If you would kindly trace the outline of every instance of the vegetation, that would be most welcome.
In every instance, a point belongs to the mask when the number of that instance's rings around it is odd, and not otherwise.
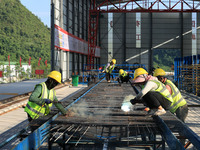
[[[180,57],[180,50],[169,49],[166,49],[162,50],[154,50],[153,53],[153,64],[154,68],[155,68],[159,67],[165,70],[166,71],[172,71],[171,68],[173,64],[174,66],[174,58],[179,57]]]
[[[10,55],[10,61],[17,62],[22,58],[22,62],[28,64],[29,59],[31,56],[32,73],[34,73],[35,69],[43,69],[46,71],[50,70],[50,28],[44,25],[38,17],[33,14],[25,7],[21,4],[20,0],[0,0],[0,61],[8,61],[8,55]],[[38,66],[38,61],[40,57],[42,58],[40,62],[41,66]],[[45,61],[46,59],[48,63],[48,67],[46,69]]]

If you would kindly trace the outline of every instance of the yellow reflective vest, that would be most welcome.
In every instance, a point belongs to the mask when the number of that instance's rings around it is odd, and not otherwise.
[[[41,116],[45,116],[45,115],[49,114],[50,110],[51,106],[52,108],[52,103],[50,104],[45,104],[39,105],[33,102],[29,101],[28,102],[25,108],[25,112],[27,112],[30,116],[32,119],[36,119]],[[42,85],[42,89],[41,96],[38,98],[45,99],[50,99],[52,102],[55,98],[56,94],[54,89],[51,89],[48,95],[47,87],[45,83],[46,82],[43,82],[39,84]]]
[[[106,67],[108,66],[105,66],[106,73],[112,73],[112,72],[115,67],[114,63],[113,65],[109,65],[107,69]]]
[[[121,75],[123,78],[127,76],[128,74],[125,70],[124,73]]]
[[[158,88],[154,91],[158,91],[157,92],[161,93],[161,95],[162,95],[168,100],[171,102],[173,102],[173,101],[172,97],[170,93],[167,89],[165,85],[159,81],[155,80],[149,80],[157,84],[158,86]]]
[[[172,96],[173,102],[170,107],[170,112],[175,113],[177,109],[178,108],[186,104],[187,104],[186,100],[183,98],[179,90],[172,82],[173,81],[171,81],[167,79],[165,83],[165,85],[169,85],[171,87],[172,91]]]

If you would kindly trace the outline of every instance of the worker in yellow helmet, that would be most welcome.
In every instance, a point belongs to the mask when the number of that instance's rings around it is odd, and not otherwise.
[[[124,69],[120,69],[119,71],[119,75],[118,79],[117,79],[119,83],[127,82],[126,83],[129,81],[130,77],[128,72],[123,70]]]
[[[106,73],[106,78],[107,82],[110,82],[111,74],[114,68],[115,68],[116,60],[117,59],[112,59],[110,63],[107,64],[102,72],[102,73]]]
[[[173,82],[168,79],[167,80],[166,74],[164,70],[160,68],[158,68],[155,70],[153,75],[158,78],[158,80],[162,82],[166,87],[169,91],[172,96],[173,102],[170,107],[170,112],[175,113],[178,118],[184,122],[185,122],[185,120],[188,114],[188,108],[186,100],[183,98],[179,90],[175,85]]]
[[[57,99],[55,90],[53,88],[57,86],[57,85],[61,83],[61,73],[57,71],[52,71],[48,76],[47,80],[46,81],[36,85],[34,89],[34,90],[29,98],[29,100],[25,108],[25,112],[27,113],[29,122],[33,120],[34,119],[38,119],[36,118],[41,117],[49,114],[51,110],[52,104],[56,104],[55,105],[63,115],[66,115],[66,111],[61,103],[58,102],[58,99]]]
[[[169,108],[173,100],[169,92],[166,88],[164,84],[160,82],[157,78],[150,75],[148,75],[148,73],[145,69],[141,68],[137,68],[134,73],[134,78],[132,82],[132,84],[136,84],[144,86],[142,88],[142,89],[137,95],[134,99],[130,100],[131,103],[134,104],[140,100],[142,99],[144,102],[150,109],[148,112],[149,115],[161,115],[166,113],[165,109],[166,110],[169,110]]]

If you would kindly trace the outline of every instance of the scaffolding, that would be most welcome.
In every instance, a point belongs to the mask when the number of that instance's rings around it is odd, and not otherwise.
[[[200,55],[195,55],[193,56],[189,56],[181,58],[175,58],[175,71],[174,69],[175,74],[174,78],[179,88],[179,89],[184,90],[188,92],[192,93],[196,95],[200,95],[200,77],[199,79],[200,71],[200,65],[199,61]]]

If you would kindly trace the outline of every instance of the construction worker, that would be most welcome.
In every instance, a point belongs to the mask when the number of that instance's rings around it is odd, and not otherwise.
[[[160,82],[157,78],[150,75],[148,75],[148,73],[145,69],[141,68],[137,68],[134,73],[134,78],[132,82],[134,84],[142,85],[143,87],[142,89],[137,95],[134,99],[130,100],[130,101],[133,105],[139,101],[137,100],[141,100],[141,98],[144,102],[150,109],[148,112],[149,115],[161,115],[166,113],[165,109],[166,110],[168,110],[173,100],[169,92],[166,88],[164,84]]]
[[[164,70],[160,68],[157,68],[154,72],[154,77],[155,75],[158,79],[160,81],[164,84],[165,84],[166,87],[169,91],[172,96],[173,102],[170,107],[170,112],[175,113],[178,118],[184,122],[185,122],[185,120],[188,114],[188,108],[186,100],[183,98],[179,90],[171,80],[167,79],[166,74]]]
[[[61,73],[57,71],[53,71],[48,75],[48,79],[46,81],[36,85],[34,90],[29,98],[29,100],[25,108],[25,112],[27,113],[29,122],[33,120],[34,119],[38,119],[36,118],[41,117],[49,114],[53,103],[55,105],[63,115],[66,115],[66,111],[63,106],[59,103],[54,89],[53,88],[59,84],[60,82],[61,84]]]
[[[111,74],[114,68],[115,68],[116,60],[117,59],[112,59],[110,63],[107,64],[102,72],[102,73],[106,73],[106,78],[107,82],[111,82],[110,81]]]
[[[119,75],[118,79],[117,79],[119,83],[127,82],[126,83],[128,82],[130,78],[129,73],[125,71],[122,69],[119,70]]]

